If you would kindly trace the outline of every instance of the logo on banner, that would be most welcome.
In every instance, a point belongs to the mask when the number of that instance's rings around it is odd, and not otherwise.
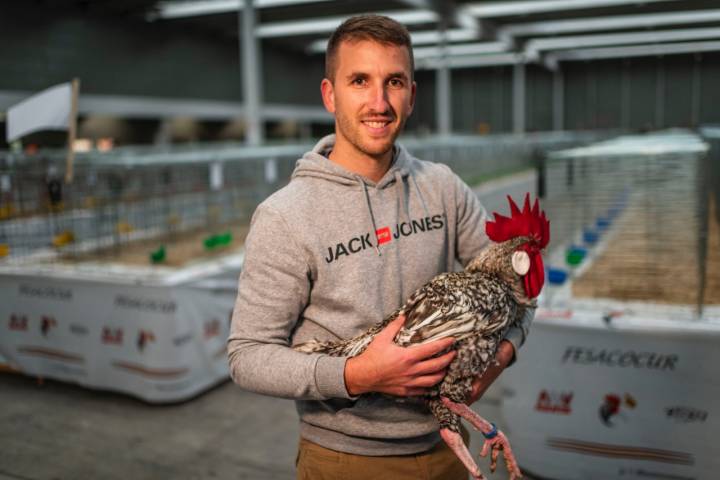
[[[47,335],[51,329],[56,328],[57,324],[56,320],[52,317],[48,316],[42,316],[41,321],[41,332],[43,336],[47,336]]]
[[[36,297],[53,300],[67,301],[71,301],[73,297],[73,293],[71,289],[49,286],[36,286],[24,284],[20,284],[19,287],[18,292],[21,296]]]
[[[155,342],[155,337],[153,332],[148,330],[140,330],[138,333],[137,342],[136,342],[138,350],[141,352],[143,352],[147,344],[151,342]]]
[[[175,346],[179,346],[188,342],[193,339],[193,334],[191,333],[186,333],[186,334],[173,338],[173,343]]]
[[[115,296],[114,305],[120,308],[124,308],[165,313],[174,313],[178,307],[174,301],[165,301],[149,298],[134,297],[132,296],[122,294]]]
[[[562,363],[570,363],[582,365],[597,365],[611,367],[649,369],[665,371],[669,370],[674,371],[679,360],[679,356],[675,354],[664,354],[652,352],[638,352],[629,350],[611,349],[598,349],[586,347],[568,346],[565,351],[562,358]]]
[[[75,335],[82,336],[87,335],[88,333],[88,329],[86,326],[78,324],[71,324],[70,327],[70,332]]]
[[[115,329],[107,327],[104,327],[102,331],[102,343],[110,345],[122,345],[123,341],[123,329]]]
[[[573,397],[573,392],[561,392],[542,390],[539,394],[535,406],[535,410],[537,411],[549,413],[563,414],[567,415],[571,413],[571,405]]]
[[[206,340],[220,335],[220,321],[217,319],[212,319],[212,320],[204,322],[204,337]]]
[[[703,423],[707,420],[708,412],[704,410],[686,406],[671,406],[664,409],[667,417],[676,421],[676,422],[691,423]]]
[[[9,329],[15,331],[28,331],[28,320],[25,315],[21,315],[11,314],[8,325]]]
[[[637,402],[634,397],[627,393],[622,396],[612,393],[605,395],[604,400],[599,409],[599,417],[603,424],[609,427],[615,426],[617,417],[626,420],[625,411],[632,410],[637,406]]]

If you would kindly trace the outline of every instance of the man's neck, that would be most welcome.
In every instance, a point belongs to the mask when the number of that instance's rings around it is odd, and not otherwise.
[[[368,155],[359,151],[346,141],[341,140],[336,142],[328,158],[335,163],[354,173],[358,174],[374,182],[378,182],[383,177],[390,167],[393,156],[393,148],[378,157]]]

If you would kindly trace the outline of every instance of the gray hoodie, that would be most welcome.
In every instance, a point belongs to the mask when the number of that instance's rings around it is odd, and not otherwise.
[[[399,400],[375,393],[352,398],[344,385],[345,358],[295,352],[288,347],[314,338],[320,340],[350,338],[366,330],[403,304],[412,292],[439,273],[457,270],[458,263],[465,265],[489,242],[484,230],[486,212],[472,191],[445,165],[421,161],[411,156],[403,147],[396,144],[392,166],[377,184],[341,167],[326,158],[334,143],[333,134],[324,138],[298,161],[290,183],[269,197],[255,211],[245,246],[245,257],[228,343],[230,371],[233,380],[243,388],[262,394],[295,399],[304,438],[329,448],[360,455],[393,455],[417,453],[431,448],[439,439],[437,422],[420,400]],[[518,349],[524,341],[533,315],[528,313],[522,328],[511,329],[506,337]]]

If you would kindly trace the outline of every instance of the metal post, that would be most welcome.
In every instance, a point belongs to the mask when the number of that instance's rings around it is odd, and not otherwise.
[[[656,122],[655,129],[663,128],[664,124],[664,110],[665,104],[664,100],[665,86],[665,81],[664,58],[661,57],[658,61],[656,72],[657,81],[656,92],[656,107],[655,111],[656,115]]]
[[[261,69],[258,40],[255,35],[256,11],[253,4],[254,0],[244,0],[244,8],[239,8],[239,22],[240,30],[239,34],[240,44],[243,85],[243,93],[245,109],[246,133],[246,144],[251,145],[260,145],[264,140],[264,131],[261,113],[262,93],[260,77]]]
[[[621,127],[625,129],[629,129],[630,125],[630,70],[630,64],[624,61],[621,73]]]
[[[448,64],[448,56],[446,50],[447,39],[445,21],[443,20],[440,26],[440,40],[439,49],[441,53],[440,61],[436,73],[436,100],[437,122],[437,127],[439,135],[449,135],[451,132],[451,124],[452,108],[450,90],[450,70]]]
[[[523,134],[525,131],[525,66],[524,62],[517,62],[513,68],[513,132],[517,134]]]
[[[694,58],[692,77],[692,85],[691,89],[692,97],[692,107],[691,118],[692,126],[695,127],[700,124],[700,109],[701,87],[701,78],[700,74],[701,62],[701,57],[698,53]]]
[[[564,79],[563,72],[558,64],[558,68],[553,72],[553,129],[556,131],[562,131],[564,128]]]

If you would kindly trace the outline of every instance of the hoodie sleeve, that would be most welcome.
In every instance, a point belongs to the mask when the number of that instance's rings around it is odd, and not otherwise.
[[[231,379],[243,388],[258,393],[285,398],[321,400],[335,397],[350,398],[344,383],[344,371],[346,358],[296,352],[289,347],[290,337],[308,301],[310,290],[310,270],[304,253],[290,234],[290,230],[281,215],[267,206],[261,205],[254,214],[246,241],[244,262],[239,282],[238,294],[233,313],[228,341],[228,356]]]
[[[489,220],[487,212],[480,202],[477,196],[459,177],[455,176],[456,182],[457,220],[456,248],[458,260],[464,267],[487,246],[490,241],[485,231],[485,223]],[[514,346],[515,356],[511,363],[515,362],[520,348],[524,343],[529,333],[530,326],[535,314],[535,309],[528,309],[519,326],[514,326],[509,329],[505,337]]]

